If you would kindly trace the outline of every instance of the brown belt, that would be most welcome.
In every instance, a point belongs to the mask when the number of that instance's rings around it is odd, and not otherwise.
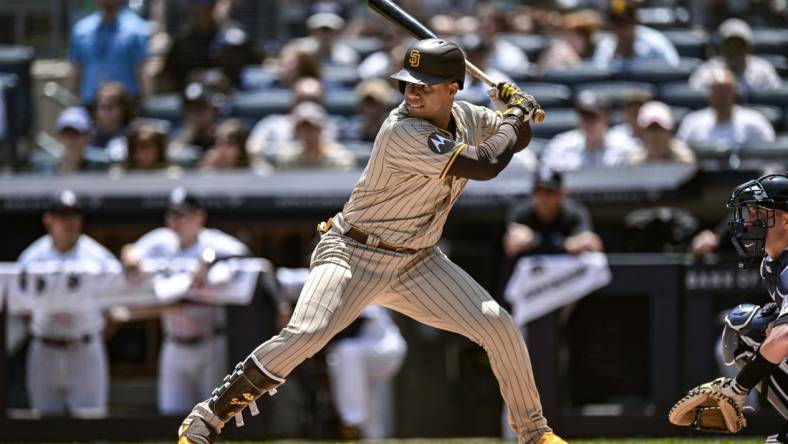
[[[362,244],[373,246],[367,243],[369,235],[365,232],[356,228],[351,225],[348,231],[344,233],[344,235]],[[417,249],[398,247],[381,240],[373,247],[384,249],[390,251],[407,254],[412,254],[417,252]],[[330,217],[326,222],[323,222],[318,225],[318,231],[322,233],[327,233],[333,225],[333,221]]]
[[[90,343],[92,339],[93,335],[86,335],[76,338],[59,338],[39,337],[35,338],[45,345],[52,347],[65,348],[71,348],[76,346]]]

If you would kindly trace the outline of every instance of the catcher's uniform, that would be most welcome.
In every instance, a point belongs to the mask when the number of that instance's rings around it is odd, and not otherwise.
[[[173,414],[186,412],[195,404],[209,395],[216,382],[227,371],[226,316],[223,306],[195,305],[166,311],[162,316],[164,339],[159,358],[158,405],[161,413]],[[199,259],[206,248],[213,249],[218,257],[246,254],[247,247],[234,237],[215,229],[204,229],[200,232],[197,242],[188,248],[182,249],[175,233],[170,228],[158,228],[143,236],[133,246],[141,258],[176,259]]]
[[[382,305],[434,327],[462,334],[485,348],[502,394],[510,410],[510,423],[522,442],[534,442],[550,430],[543,416],[526,346],[510,315],[470,276],[436,247],[447,216],[468,180],[447,175],[453,162],[467,144],[477,145],[492,135],[503,119],[500,113],[463,102],[455,102],[452,111],[457,134],[447,133],[425,120],[408,117],[404,104],[391,112],[376,138],[370,160],[343,211],[321,225],[322,237],[312,256],[310,272],[288,326],[279,334],[257,348],[251,356],[269,378],[280,383],[296,366],[325,346],[331,337],[347,326],[370,304]]]
[[[37,411],[45,415],[64,415],[67,411],[72,415],[82,417],[98,417],[106,415],[109,379],[106,349],[101,333],[105,324],[102,310],[89,302],[90,282],[79,282],[74,277],[59,273],[53,273],[42,277],[36,283],[28,282],[28,288],[41,294],[56,291],[51,297],[75,298],[82,301],[64,308],[61,303],[49,305],[43,302],[44,298],[37,298],[31,309],[31,332],[34,338],[27,359],[27,385],[31,406]],[[51,235],[45,235],[34,242],[19,256],[18,263],[23,267],[31,267],[37,262],[93,261],[120,265],[115,257],[105,248],[87,235],[81,235],[75,246],[66,253],[59,252],[53,245]]]
[[[780,312],[774,324],[779,324],[788,323],[788,250],[782,253],[778,258],[774,259],[766,255],[760,265],[760,273],[765,282],[768,291],[774,302],[780,305]]]

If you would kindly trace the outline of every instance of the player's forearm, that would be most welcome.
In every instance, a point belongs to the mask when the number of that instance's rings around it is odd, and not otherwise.
[[[495,134],[480,144],[473,146],[466,146],[455,160],[449,172],[452,175],[477,180],[489,180],[497,176],[508,164],[520,144],[530,142],[530,127],[526,124],[519,122],[516,117],[510,116],[505,118]]]

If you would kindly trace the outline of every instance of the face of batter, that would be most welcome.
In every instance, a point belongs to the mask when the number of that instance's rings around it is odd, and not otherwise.
[[[459,89],[458,82],[450,81],[426,86],[410,83],[406,83],[404,97],[408,112],[411,117],[421,118],[431,122],[440,128],[447,130],[454,97]]]

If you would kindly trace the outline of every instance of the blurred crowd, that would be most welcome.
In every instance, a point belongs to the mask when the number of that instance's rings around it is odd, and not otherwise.
[[[305,0],[257,5],[282,19],[276,33],[250,29],[245,16],[254,2],[235,0],[134,1],[97,0],[83,3],[95,8],[76,11],[67,51],[72,106],[62,110],[51,138],[38,137],[19,165],[22,170],[46,174],[98,170],[118,172],[175,168],[207,170],[249,169],[261,174],[288,168],[352,169],[364,166],[380,124],[402,98],[388,76],[399,67],[411,38],[358,2]],[[432,0],[399,2],[438,34],[459,42],[469,59],[496,79],[515,82],[534,95],[549,113],[544,125],[534,125],[534,143],[516,158],[518,164],[534,170],[540,162],[563,172],[592,166],[621,167],[663,160],[694,164],[712,156],[721,168],[739,168],[741,148],[788,148],[787,126],[788,14],[782,2],[751,2],[668,0],[562,0],[537,2]],[[490,106],[486,85],[469,77],[459,99]]]

